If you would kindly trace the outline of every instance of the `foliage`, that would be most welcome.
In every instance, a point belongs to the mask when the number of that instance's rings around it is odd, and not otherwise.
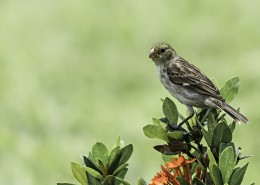
[[[91,153],[89,152],[88,156],[83,156],[84,164],[82,165],[75,162],[71,162],[71,168],[74,176],[80,184],[85,185],[117,185],[121,184],[126,185],[131,185],[123,179],[128,171],[128,164],[127,162],[131,156],[133,151],[133,146],[130,144],[121,148],[120,143],[120,137],[117,142],[113,149],[109,152],[106,146],[102,142],[98,142],[93,145]],[[68,184],[70,183],[58,183],[58,185]]]
[[[154,147],[157,151],[161,152],[166,163],[166,167],[161,166],[162,171],[156,174],[152,181],[151,185],[156,185],[158,181],[164,184],[211,184],[220,185],[222,184],[237,185],[241,184],[248,165],[248,163],[242,167],[236,167],[240,160],[249,157],[247,156],[241,157],[241,149],[234,144],[232,135],[235,129],[236,125],[234,121],[230,123],[225,119],[225,114],[218,110],[214,109],[200,109],[195,116],[186,123],[186,125],[179,128],[177,126],[178,117],[183,119],[183,117],[178,111],[173,101],[167,98],[163,101],[163,105],[162,107],[165,117],[160,119],[154,118],[152,124],[146,125],[143,129],[146,136],[150,138],[155,138],[163,140],[167,144],[158,145]],[[222,96],[226,99],[227,102],[231,102],[237,94],[239,86],[239,77],[234,77],[226,82],[221,91]],[[192,165],[184,162],[185,167],[179,168],[183,163],[176,161],[193,161]],[[175,162],[175,168],[170,168],[170,164]],[[205,141],[203,144],[203,137]],[[176,156],[180,155],[177,159]],[[182,154],[185,154],[185,158]]]
[[[153,123],[145,126],[143,129],[145,135],[149,138],[154,138],[162,140],[164,144],[154,146],[154,149],[162,153],[162,157],[165,162],[165,166],[161,165],[161,171],[156,174],[149,185],[240,185],[242,182],[249,163],[241,167],[236,166],[241,160],[250,156],[242,156],[240,148],[236,146],[232,140],[234,131],[236,127],[236,123],[234,121],[229,124],[224,115],[221,111],[214,109],[200,109],[194,117],[189,120],[186,124],[178,128],[178,119],[184,119],[184,117],[179,113],[175,104],[170,98],[164,98],[162,107],[165,117],[159,119],[153,118]],[[104,144],[100,142],[95,143],[88,157],[83,155],[84,165],[79,164],[75,162],[71,162],[71,168],[74,176],[81,185],[117,185],[121,184],[126,185],[131,185],[124,178],[128,170],[128,161],[132,154],[134,147],[130,144],[122,148],[120,145],[120,137],[116,144],[110,152]],[[239,77],[234,77],[226,82],[221,90],[222,96],[226,98],[228,102],[233,100],[238,91],[239,85]],[[145,179],[139,178],[138,185],[146,185]],[[57,183],[60,185],[70,185],[67,183]]]

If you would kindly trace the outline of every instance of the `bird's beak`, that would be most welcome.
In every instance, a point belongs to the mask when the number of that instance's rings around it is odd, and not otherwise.
[[[153,58],[157,55],[156,54],[154,50],[154,48],[153,47],[150,51],[149,56],[149,58]]]

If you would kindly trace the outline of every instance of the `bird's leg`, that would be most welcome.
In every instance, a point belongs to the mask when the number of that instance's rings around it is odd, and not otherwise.
[[[194,108],[193,110],[192,106],[188,106],[186,105],[188,109],[189,113],[189,116],[183,120],[182,121],[182,122],[178,124],[180,125],[176,126],[179,128],[191,118],[193,117],[194,113]]]
[[[167,125],[166,130],[169,131],[173,131],[177,129],[179,129],[179,127],[178,126],[174,124],[169,122],[169,120],[165,117],[160,119],[159,120]]]

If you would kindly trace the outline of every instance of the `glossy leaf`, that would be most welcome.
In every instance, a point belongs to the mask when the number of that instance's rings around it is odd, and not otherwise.
[[[193,185],[205,185],[201,180],[196,177],[195,177],[192,182]]]
[[[145,135],[149,138],[154,138],[161,139],[167,142],[169,142],[167,135],[165,128],[164,130],[161,126],[155,125],[146,125],[143,129]]]
[[[214,185],[223,185],[223,183],[221,173],[218,167],[216,166],[218,165],[213,164],[212,171],[210,172],[214,183],[216,184]]]
[[[121,170],[128,167],[128,163],[124,163],[126,164],[123,164],[116,169],[113,173],[113,175],[115,175],[119,174],[120,170]]]
[[[212,171],[213,165],[213,164],[217,165],[216,161],[213,154],[212,153],[210,149],[211,148],[207,148],[207,152],[209,160],[209,170]]]
[[[235,131],[236,125],[237,123],[234,121],[232,123],[228,125],[232,133],[233,133],[234,129]]]
[[[86,171],[82,166],[82,165],[75,162],[71,162],[71,167],[74,177],[83,185],[88,185],[87,177],[86,175]]]
[[[234,151],[232,146],[228,146],[230,147],[225,148],[221,154],[219,160],[219,168],[221,172],[222,176],[222,179],[224,183],[228,183],[230,176],[231,176],[234,169],[235,163],[234,154],[235,156]]]
[[[230,178],[229,183],[229,185],[238,185],[242,184],[242,183],[244,176],[245,173],[247,169],[249,163],[248,163],[241,168],[235,171]]]
[[[89,153],[88,158],[95,166],[96,164],[97,169],[98,167],[96,163],[98,162],[96,161],[95,160],[92,153],[90,151]]]
[[[104,144],[100,142],[97,142],[92,148],[92,153],[95,160],[96,161],[98,162],[100,160],[106,165],[108,162],[108,155],[109,151],[108,150]]]
[[[114,175],[122,179],[124,179],[125,176],[128,170],[127,168],[124,168],[120,170]]]
[[[115,161],[118,155],[120,150],[120,146],[115,146],[117,147],[113,148],[109,155],[109,157],[108,162],[109,166],[113,163],[114,159]]]
[[[208,115],[208,120],[207,125],[209,134],[212,135],[213,135],[213,132],[216,125],[216,121],[214,117],[214,114],[210,112]]]
[[[101,172],[101,173],[103,176],[107,176],[108,174],[109,173],[107,167],[108,169],[108,165],[105,166],[101,160],[98,161],[99,165],[99,168]]]
[[[229,79],[221,89],[220,92],[223,97],[227,103],[230,103],[234,98],[237,94],[239,89],[240,81],[241,80],[237,77],[232,77],[234,78]]]
[[[133,152],[133,146],[134,145],[130,144],[126,146],[121,149],[119,153],[120,157],[118,165],[119,163],[119,167],[120,166],[128,161],[131,156]]]
[[[161,126],[161,121],[160,120],[156,118],[152,118],[153,124],[156,125]]]
[[[167,97],[164,101],[163,104],[163,112],[164,114],[170,122],[170,123],[177,124],[178,118],[178,111],[176,106],[172,100]]]
[[[88,184],[91,185],[102,185],[102,182],[98,179],[93,176],[87,172],[86,173],[88,181]]]
[[[158,151],[163,154],[168,155],[174,155],[180,153],[178,152],[173,152],[169,146],[167,145],[158,145],[154,146],[154,149]]]
[[[106,185],[114,185],[118,184],[127,185],[131,185],[129,183],[118,177],[117,177],[110,175],[106,177],[103,184]]]
[[[206,130],[203,126],[201,126],[201,130],[205,140],[209,147],[212,145],[212,135],[207,131]]]
[[[209,172],[206,173],[205,185],[212,185],[212,180],[211,176]]]
[[[236,153],[235,146],[233,142],[229,143],[221,143],[220,146],[219,151],[219,155],[221,155],[222,151],[226,148],[230,146],[233,148],[234,153]]]
[[[222,122],[218,124],[217,125],[215,128],[213,132],[212,145],[212,146],[219,147],[219,145],[223,142],[231,142],[232,138],[232,133],[230,129],[227,125],[226,123]]]
[[[88,167],[84,167],[85,171],[86,171],[91,175],[96,178],[102,181],[103,179],[104,181],[104,177],[97,171],[93,169]]]
[[[93,163],[90,159],[85,156],[83,156],[83,159],[86,166],[91,168],[101,173],[101,172],[97,166],[97,165]]]
[[[169,139],[178,140],[182,140],[183,138],[183,132],[179,131],[174,131],[172,132],[168,132],[167,135]]]
[[[143,178],[141,177],[139,177],[138,180],[138,185],[147,185],[147,184]]]

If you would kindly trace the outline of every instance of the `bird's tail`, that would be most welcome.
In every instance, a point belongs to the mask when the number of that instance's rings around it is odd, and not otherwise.
[[[225,102],[222,102],[220,107],[219,105],[219,108],[229,115],[231,117],[237,122],[241,121],[247,124],[249,123],[249,120],[243,115],[236,110]]]

